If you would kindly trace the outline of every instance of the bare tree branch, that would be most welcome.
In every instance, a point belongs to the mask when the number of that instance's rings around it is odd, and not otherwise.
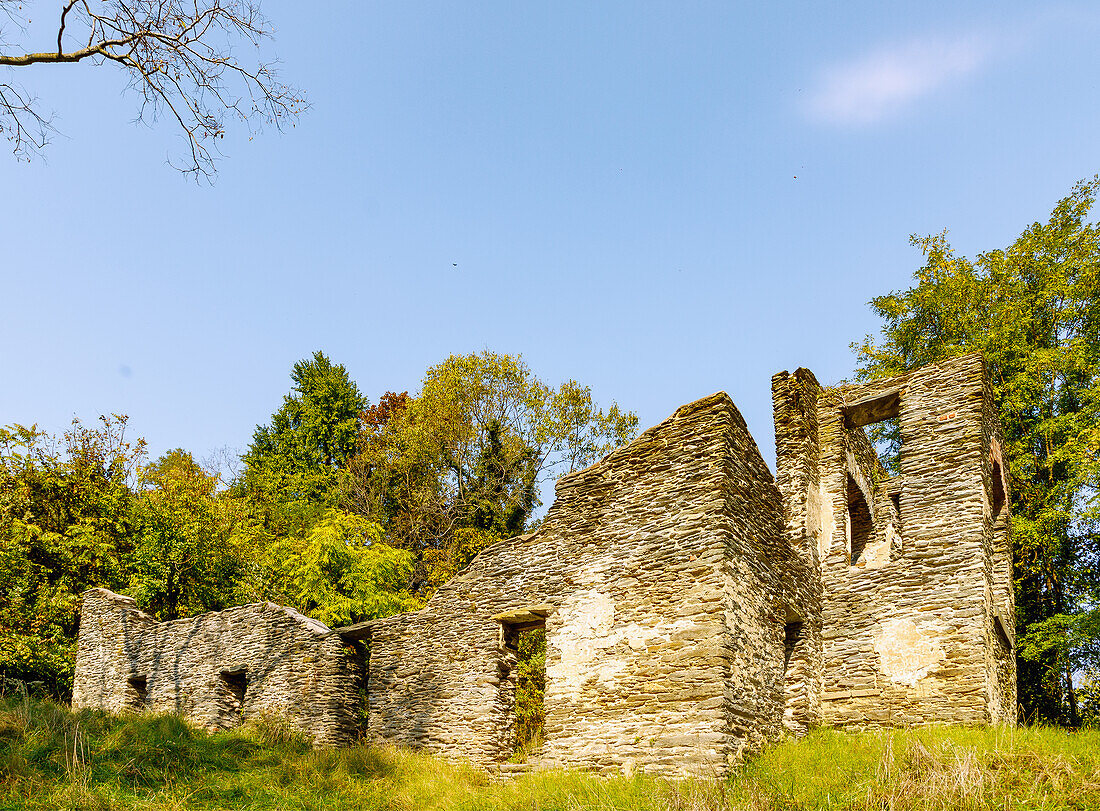
[[[214,141],[225,136],[227,116],[238,120],[253,133],[267,123],[279,130],[296,119],[308,104],[301,92],[280,82],[274,63],[262,61],[253,66],[243,64],[234,57],[233,44],[243,42],[257,48],[273,34],[257,3],[246,0],[64,0],[59,16],[56,51],[15,52],[0,33],[0,67],[23,68],[38,64],[89,62],[97,65],[116,64],[129,74],[129,88],[140,96],[138,120],[152,123],[165,116],[179,124],[187,145],[182,162],[169,162],[181,171],[209,181],[215,175],[218,154]],[[0,131],[10,140],[16,157],[28,159],[46,147],[52,122],[36,110],[37,99],[11,84],[0,82]],[[23,6],[14,0],[0,0],[0,12],[19,25],[18,11]],[[64,43],[75,39],[81,44],[66,51]]]
[[[0,133],[4,134],[14,146],[13,152],[17,159],[29,161],[34,154],[45,148],[49,141],[49,135],[53,130],[51,121],[39,113],[36,108],[37,99],[29,95],[23,88],[8,83],[0,83]]]

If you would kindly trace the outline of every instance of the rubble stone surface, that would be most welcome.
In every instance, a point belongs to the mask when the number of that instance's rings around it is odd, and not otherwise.
[[[262,715],[287,721],[322,745],[338,745],[355,736],[362,655],[354,647],[324,625],[291,609],[266,602],[160,623],[137,609],[134,599],[94,588],[83,595],[72,707],[93,707],[119,713],[125,709],[175,713],[206,729],[230,728]]]

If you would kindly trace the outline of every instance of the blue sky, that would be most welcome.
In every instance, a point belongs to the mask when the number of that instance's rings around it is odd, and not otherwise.
[[[811,2],[797,3],[264,3],[285,76],[309,94],[312,109],[286,134],[228,134],[217,184],[197,187],[164,164],[182,146],[172,126],[134,124],[136,101],[110,67],[38,66],[8,73],[38,95],[60,129],[43,160],[24,165],[0,154],[0,424],[20,422],[59,432],[72,418],[124,412],[155,455],[181,445],[201,459],[223,445],[243,449],[288,392],[290,365],[319,348],[344,365],[374,402],[384,390],[416,390],[424,369],[448,355],[485,349],[521,354],[550,383],[573,377],[654,425],[686,401],[726,389],[741,409],[770,464],[774,459],[769,386],[771,373],[806,365],[828,384],[852,374],[851,344],[879,326],[865,303],[873,296],[906,286],[922,259],[907,237],[946,229],[964,254],[1006,245],[1082,179],[1098,172],[1100,13],[1092,4]],[[48,49],[57,2],[31,3],[28,50]]]

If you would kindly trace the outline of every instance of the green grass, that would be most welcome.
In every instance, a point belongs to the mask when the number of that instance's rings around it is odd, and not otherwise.
[[[1071,733],[1050,729],[984,729],[949,727],[855,733],[820,730],[801,740],[776,745],[746,765],[730,780],[667,781],[641,775],[630,778],[601,778],[577,772],[542,773],[494,784],[480,771],[409,752],[360,746],[334,751],[316,751],[281,725],[271,723],[209,736],[170,716],[115,716],[94,712],[73,713],[53,702],[8,696],[0,699],[0,809],[325,809],[521,809],[531,811],[557,809],[635,809],[776,811],[780,809],[874,809],[878,811],[921,809],[1100,809],[1100,731]]]

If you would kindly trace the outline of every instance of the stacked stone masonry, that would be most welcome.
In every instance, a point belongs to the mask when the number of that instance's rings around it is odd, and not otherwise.
[[[515,753],[516,632],[544,626],[547,634],[545,727],[538,763],[616,772],[720,775],[764,742],[817,725],[991,724],[1015,722],[1016,707],[1007,485],[995,412],[980,356],[970,355],[875,383],[824,389],[806,369],[773,377],[777,464],[774,480],[734,403],[722,392],[691,403],[598,463],[558,481],[555,501],[536,532],[495,543],[434,594],[422,610],[335,630],[270,603],[156,624],[128,598],[97,589],[85,594],[73,704],[116,710],[132,708],[177,712],[208,728],[231,726],[263,714],[283,716],[323,745],[339,745],[364,733],[372,742],[408,746],[490,767]],[[882,419],[896,419],[901,433],[900,474],[887,475],[864,428]]]
[[[207,729],[229,728],[261,716],[286,719],[321,745],[338,745],[355,736],[362,653],[322,623],[272,603],[258,603],[189,618],[159,623],[138,609],[133,599],[100,588],[84,593],[73,694],[73,708],[94,707],[116,712],[134,709],[176,713]]]

